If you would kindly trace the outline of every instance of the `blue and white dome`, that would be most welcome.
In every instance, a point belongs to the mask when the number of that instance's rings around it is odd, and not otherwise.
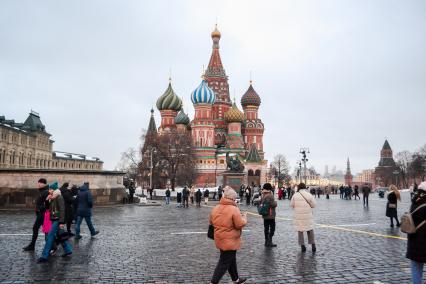
[[[191,100],[193,104],[213,104],[215,101],[215,94],[213,90],[208,86],[206,81],[202,80],[201,84],[192,92],[191,96]]]

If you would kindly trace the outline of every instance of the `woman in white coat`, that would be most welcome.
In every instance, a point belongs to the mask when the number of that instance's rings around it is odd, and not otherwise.
[[[298,186],[297,192],[294,193],[290,204],[294,209],[294,222],[296,229],[298,232],[298,242],[301,247],[302,252],[306,252],[306,247],[304,243],[304,232],[307,232],[308,238],[308,244],[312,244],[312,252],[316,253],[316,248],[313,229],[314,225],[313,220],[313,209],[316,204],[315,200],[311,194],[306,190],[306,186],[304,183],[300,183]]]

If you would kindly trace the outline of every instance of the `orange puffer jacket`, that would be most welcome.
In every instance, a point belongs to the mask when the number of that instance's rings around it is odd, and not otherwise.
[[[210,215],[210,223],[215,227],[214,234],[215,243],[217,248],[224,251],[239,250],[241,246],[241,238],[242,228],[246,225],[247,221],[246,219],[242,217],[241,213],[234,200],[223,198],[220,200],[220,204],[214,207]]]

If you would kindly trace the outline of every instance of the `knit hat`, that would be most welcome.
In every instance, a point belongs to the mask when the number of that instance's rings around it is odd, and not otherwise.
[[[422,181],[418,187],[418,190],[421,190],[426,192],[426,181],[423,181],[423,183]]]
[[[265,183],[263,186],[263,190],[268,190],[269,191],[273,190],[272,185],[269,183]]]
[[[47,184],[47,180],[44,178],[40,178],[38,181],[38,183]]]
[[[51,189],[55,190],[59,188],[58,182],[56,181],[54,182],[49,185],[49,189]]]

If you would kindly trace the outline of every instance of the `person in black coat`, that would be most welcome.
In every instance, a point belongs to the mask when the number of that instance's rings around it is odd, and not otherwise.
[[[23,248],[24,251],[34,251],[36,242],[40,228],[43,225],[44,217],[45,212],[49,205],[48,206],[48,201],[46,200],[49,194],[48,190],[49,186],[45,178],[40,178],[38,181],[38,188],[39,194],[36,200],[36,206],[35,210],[36,218],[34,222],[33,229],[32,239],[30,243],[30,244]]]
[[[197,207],[201,207],[201,205],[202,193],[200,189],[199,188],[195,194],[196,205]]]
[[[388,195],[388,201],[386,207],[386,216],[390,218],[390,227],[394,227],[393,219],[395,219],[397,224],[396,225],[398,228],[400,225],[397,214],[397,200],[401,200],[399,191],[395,185],[390,185],[389,190],[391,191]]]
[[[89,229],[92,237],[98,234],[100,232],[95,229],[91,219],[92,214],[93,200],[92,194],[89,190],[89,183],[85,182],[80,188],[77,197],[78,203],[77,212],[76,234],[75,239],[81,239],[80,230],[80,226],[83,219],[85,219]]]
[[[72,234],[71,233],[71,226],[72,222],[74,219],[74,205],[75,199],[72,191],[67,187],[69,187],[69,183],[64,183],[60,189],[61,193],[62,196],[64,200],[65,212],[65,221],[68,233]]]
[[[406,257],[411,260],[412,283],[417,284],[421,284],[422,282],[423,269],[426,262],[426,223],[422,223],[426,221],[426,182],[422,182],[419,186],[417,191],[412,200],[412,204],[410,210],[412,214],[414,225],[418,228],[414,234],[408,234],[407,248]]]

